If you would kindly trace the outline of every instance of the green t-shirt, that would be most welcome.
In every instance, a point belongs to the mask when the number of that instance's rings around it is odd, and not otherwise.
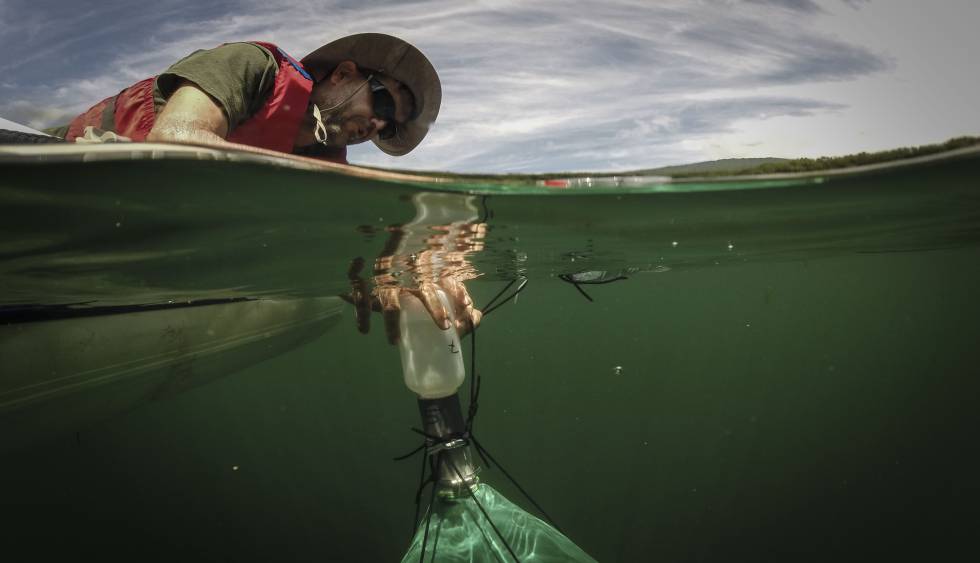
[[[213,49],[196,51],[171,66],[157,77],[154,86],[154,104],[158,113],[175,90],[181,78],[190,80],[215,100],[223,110],[228,120],[230,132],[261,108],[272,91],[278,69],[277,61],[266,48],[250,43],[229,43]]]
[[[222,45],[213,49],[196,51],[171,66],[154,80],[154,100],[155,110],[158,114],[182,78],[191,81],[213,98],[224,111],[229,123],[229,133],[243,121],[250,117],[262,107],[273,88],[278,66],[272,54],[266,48],[250,43],[241,42]],[[64,138],[68,130],[68,124],[41,130],[47,133]]]

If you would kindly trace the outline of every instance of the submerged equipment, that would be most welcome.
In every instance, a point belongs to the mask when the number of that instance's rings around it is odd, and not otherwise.
[[[592,558],[572,542],[557,528],[526,512],[477,477],[480,470],[470,448],[471,443],[487,468],[493,462],[549,521],[554,522],[530,496],[490,454],[473,435],[473,424],[478,405],[480,378],[475,369],[475,327],[471,327],[471,375],[469,410],[464,418],[458,391],[465,378],[462,350],[455,328],[443,329],[435,325],[420,300],[406,294],[402,299],[400,348],[405,384],[417,395],[423,429],[412,429],[426,439],[414,452],[395,459],[406,459],[423,451],[422,472],[415,500],[414,537],[402,563],[429,561],[550,561],[595,562]],[[495,301],[513,285],[514,280],[484,308],[484,317],[519,293],[527,283],[526,279],[513,293],[495,306]],[[432,485],[425,517],[419,520],[421,498],[426,485]],[[454,313],[441,289],[437,295],[450,315],[450,327],[455,327]]]
[[[559,279],[574,286],[588,301],[593,302],[593,298],[582,289],[581,285],[601,285],[629,279],[623,272],[615,273],[604,271],[582,271],[574,274],[562,274],[558,275]]]

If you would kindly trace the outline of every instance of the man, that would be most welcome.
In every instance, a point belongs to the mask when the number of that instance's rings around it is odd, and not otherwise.
[[[141,81],[106,99],[72,120],[71,124],[51,131],[70,141],[85,136],[87,132],[111,132],[134,141],[190,143],[269,154],[287,153],[346,163],[346,146],[371,140],[383,151],[396,157],[407,153],[420,143],[437,117],[442,97],[438,75],[426,57],[416,48],[397,38],[385,34],[366,33],[345,37],[327,44],[297,61],[274,44],[261,42],[233,43],[191,54],[160,75]]]

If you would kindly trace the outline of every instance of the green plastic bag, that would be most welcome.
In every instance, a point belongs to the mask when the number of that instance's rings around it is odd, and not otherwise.
[[[500,562],[513,563],[515,559],[475,502],[473,497],[464,496],[453,498],[437,498],[431,508],[432,512],[423,561],[422,548],[425,531],[425,521],[420,525],[410,548],[403,559],[402,563],[437,562]],[[595,562],[596,561],[554,528],[524,511],[488,485],[482,483],[477,485],[474,495],[520,562],[541,563]]]

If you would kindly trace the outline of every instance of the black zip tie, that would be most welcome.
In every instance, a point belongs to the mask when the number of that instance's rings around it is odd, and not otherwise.
[[[527,285],[528,279],[524,278],[521,283],[513,293],[502,299],[497,304],[492,307],[488,307],[483,312],[484,317],[498,309],[503,305],[510,302],[510,300],[516,297],[521,292],[522,292]]]
[[[419,517],[421,498],[422,493],[425,487],[428,483],[433,481],[434,476],[430,475],[428,480],[425,475],[426,465],[428,455],[423,455],[421,469],[419,486],[416,492],[415,499],[415,514],[413,520],[413,527],[412,534],[413,538],[420,524]],[[436,484],[433,482],[433,488]]]
[[[520,560],[514,552],[503,535],[493,522],[479,501],[476,497],[475,493],[472,489],[465,485],[466,482],[461,473],[449,457],[447,457],[446,460],[469,492],[470,499],[471,497],[487,521],[498,536],[511,555],[517,563],[520,563]]]
[[[529,280],[525,277],[524,279],[517,289],[510,295],[499,303],[483,311],[483,317],[485,317],[498,308],[504,304],[508,303],[512,299],[522,292],[527,285]]]
[[[476,450],[478,454],[488,470],[493,469],[493,465],[487,458],[478,446]],[[470,438],[475,442],[476,441],[474,437],[470,435]]]
[[[554,520],[506,470],[475,438],[471,436],[471,439],[476,447],[477,451],[484,453],[488,456],[505,475],[536,508],[541,512],[554,528],[564,535],[564,533]]]
[[[479,223],[486,223],[489,219],[493,217],[493,212],[489,208],[487,204],[489,197],[488,195],[483,195],[481,201],[484,210],[484,214]]]
[[[410,430],[427,438],[435,442],[440,442],[444,440],[437,436],[431,435],[415,427],[411,427]]]
[[[420,563],[424,563],[425,554],[428,538],[432,514],[436,495],[437,483],[433,481],[429,505],[426,518],[426,524],[424,533],[420,558]],[[442,453],[441,451],[437,453],[436,465],[438,466],[439,462],[442,458]]]
[[[567,281],[572,284],[575,288],[577,290],[590,302],[594,302],[593,298],[586,293],[580,286],[579,284],[566,279],[565,281]]]
[[[475,422],[475,417],[478,411],[479,405],[478,401],[480,390],[482,383],[482,377],[474,377],[475,385],[475,392],[471,390],[471,397],[468,409],[467,419],[465,424],[467,433],[472,433]]]
[[[475,398],[475,380],[477,379],[476,364],[476,328],[471,317],[468,321],[470,325],[470,334],[472,335],[471,342],[471,369],[470,371],[471,375],[470,390],[471,412],[470,417],[474,415],[472,405]]]
[[[504,294],[512,285],[518,281],[516,280],[512,280],[491,299],[485,306],[486,309],[492,306],[500,296]]]
[[[394,456],[393,461],[399,461],[410,458],[426,447],[425,442],[410,452],[401,456],[395,457]]]
[[[470,400],[468,407],[468,413],[466,423],[466,429],[467,433],[472,432],[472,430],[478,408],[478,399],[481,381],[476,371],[476,328],[471,318],[469,319],[471,339],[471,361]]]

